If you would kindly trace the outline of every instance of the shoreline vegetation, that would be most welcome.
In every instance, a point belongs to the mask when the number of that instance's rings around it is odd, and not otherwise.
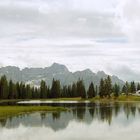
[[[34,101],[52,101],[52,103],[56,101],[60,101],[61,104],[61,101],[68,101],[69,104],[69,101],[75,101],[83,103],[87,101],[90,103],[114,103],[119,102],[117,103],[128,102],[140,102],[140,97],[138,96],[128,95],[130,96],[122,95],[118,97],[117,98],[113,96],[109,98],[100,98],[99,96],[89,99],[84,99],[80,97],[74,98],[63,98],[47,99],[27,99],[29,100],[25,99],[24,100],[22,99],[0,100],[0,104],[10,102]],[[68,109],[69,108],[60,107],[44,106],[31,106],[33,105],[25,106],[20,106],[16,105],[12,106],[7,105],[5,106],[0,106],[0,119],[4,119],[5,118],[14,116],[28,113],[37,112],[52,112],[67,111]]]
[[[84,99],[80,97],[70,98],[56,98],[46,99],[48,98],[44,99],[39,99],[41,98],[33,99],[12,99],[0,100],[0,104],[3,103],[11,102],[15,102],[30,101],[53,101],[51,102],[56,101],[76,101],[80,102],[84,101],[95,102],[97,101],[102,103],[103,102],[105,101],[110,102],[114,102],[125,101],[129,101],[127,102],[132,101],[140,101],[140,96],[131,95],[125,96],[127,95],[121,95],[116,98],[115,96],[108,97],[110,98],[104,97],[106,98],[101,98],[98,96],[92,98]]]
[[[28,84],[21,82],[15,82],[15,83],[11,80],[8,81],[5,75],[0,78],[0,100],[19,100],[38,99],[42,99],[71,98],[77,98],[79,97],[83,99],[91,99],[100,97],[101,99],[108,98],[110,99],[112,97],[117,99],[118,98],[123,95],[126,95],[127,98],[130,95],[138,95],[136,94],[137,92],[140,96],[139,91],[140,93],[140,83],[135,83],[134,81],[129,83],[127,82],[122,85],[116,84],[118,83],[112,84],[112,82],[110,76],[107,76],[105,79],[101,78],[100,82],[98,86],[91,82],[87,88],[86,87],[84,81],[79,79],[77,82],[73,83],[70,85],[64,85],[62,86],[59,80],[57,80],[53,79],[51,87],[47,85],[47,83],[46,82],[42,80],[40,83],[40,86],[37,86]]]
[[[63,86],[61,85],[59,80],[57,80],[53,79],[51,88],[48,86],[45,81],[42,80],[40,83],[40,86],[36,87],[22,82],[17,82],[15,83],[11,80],[7,80],[6,76],[1,76],[0,81],[0,105],[1,103],[0,110],[0,117],[15,115],[31,112],[46,111],[63,111],[68,109],[62,107],[34,106],[19,106],[15,104],[14,106],[6,106],[6,103],[9,102],[30,101],[40,100],[43,101],[64,101],[87,102],[109,103],[112,102],[125,102],[140,101],[140,96],[135,96],[136,91],[140,90],[140,86],[139,82],[137,85],[135,82],[128,83],[127,81],[122,87],[118,84],[112,84],[111,78],[109,76],[105,78],[100,80],[100,82],[98,86],[96,84],[95,86],[93,82],[90,83],[88,88],[86,89],[85,85],[83,80],[79,80],[71,85]],[[4,106],[1,105],[3,104]]]
[[[23,114],[27,113],[38,112],[53,112],[66,111],[67,109],[63,107],[59,107],[43,106],[0,106],[0,119],[4,119],[5,118],[14,116]]]

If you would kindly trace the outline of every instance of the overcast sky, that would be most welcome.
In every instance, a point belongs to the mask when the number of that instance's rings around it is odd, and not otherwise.
[[[119,76],[122,80],[133,80],[140,81],[140,0],[4,0],[0,2],[0,66],[5,66],[10,65],[19,66],[20,68],[29,67],[45,67],[49,66],[54,62],[60,63],[65,65],[72,71],[81,70],[89,68],[94,72],[100,70],[104,70],[106,73]]]

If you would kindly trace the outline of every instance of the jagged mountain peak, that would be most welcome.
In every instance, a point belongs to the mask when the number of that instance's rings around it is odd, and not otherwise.
[[[99,71],[95,74],[101,78],[106,78],[107,76],[107,74],[103,71]]]
[[[1,67],[0,69],[6,69],[9,70],[7,69],[11,70],[15,70],[13,69],[18,70],[20,70],[19,67],[13,66],[7,66],[5,67]]]
[[[54,63],[49,67],[47,68],[53,72],[57,72],[55,73],[60,72],[62,72],[60,73],[65,72],[69,72],[68,68],[64,65],[56,63]]]
[[[78,74],[89,75],[95,75],[95,73],[94,73],[89,69],[84,69],[86,70],[78,71],[74,72],[74,74]]]
[[[11,67],[13,66],[8,67],[0,68],[0,75],[6,75],[8,79],[11,79],[15,81],[22,81],[26,83],[31,83],[35,85],[39,85],[41,80],[45,80],[49,86],[50,85],[51,85],[53,77],[54,78],[60,81],[62,85],[68,85],[73,83],[74,82],[78,81],[78,79],[83,79],[83,80],[87,88],[92,81],[95,85],[99,85],[100,81],[101,78],[105,78],[108,76],[104,71],[100,71],[96,73],[93,73],[90,69],[86,69],[82,71],[77,71],[73,73],[69,71],[67,67],[64,65],[56,63],[53,63],[50,67],[42,68],[26,68],[21,70],[17,67]],[[117,77],[115,76],[111,76],[112,82],[115,83],[122,85],[124,82]]]
[[[93,73],[90,69],[86,69],[81,72],[89,73],[92,73],[93,75]]]

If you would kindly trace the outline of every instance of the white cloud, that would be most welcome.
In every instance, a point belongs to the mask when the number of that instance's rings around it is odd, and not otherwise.
[[[140,0],[134,0],[136,1],[128,0],[124,0],[120,1],[116,11],[116,15],[119,17],[118,22],[120,26],[121,27],[123,32],[129,37],[130,41],[139,42],[140,40],[139,38],[140,34],[140,27],[139,29],[140,25]]]
[[[0,66],[13,65],[21,67],[29,66],[38,67],[44,67],[56,62],[65,64],[73,71],[88,68],[92,69],[94,71],[103,70],[111,74],[117,74],[121,78],[127,80],[135,80],[132,76],[136,77],[134,73],[140,74],[139,55],[140,51],[139,46],[139,39],[140,31],[138,27],[140,22],[139,7],[139,0],[134,1],[130,0],[81,0],[19,0],[6,0],[0,2],[0,53],[1,51],[0,60]],[[126,75],[122,75],[121,71],[123,67],[127,67],[133,71],[131,78]],[[114,64],[121,68],[116,67],[114,71]],[[140,80],[138,77],[137,80]]]

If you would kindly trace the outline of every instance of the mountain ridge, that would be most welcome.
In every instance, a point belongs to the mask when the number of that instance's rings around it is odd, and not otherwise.
[[[89,69],[81,70],[83,71],[70,72],[66,66],[61,64],[55,63],[53,63],[50,67],[40,68],[27,68],[21,69],[15,66],[11,66],[1,67],[0,70],[0,76],[5,75],[6,75],[8,79],[11,79],[16,82],[19,81],[25,82],[25,83],[38,86],[39,85],[41,80],[42,80],[46,81],[47,85],[51,86],[51,85],[53,78],[59,80],[60,80],[61,84],[64,85],[71,85],[72,83],[77,81],[78,79],[82,79],[84,82],[86,87],[88,87],[91,82],[98,86],[101,78],[105,78],[109,75],[103,71],[99,71],[96,73],[93,72]],[[110,76],[113,84],[118,83],[116,84],[123,85],[124,83],[124,81],[113,75],[114,76]]]

